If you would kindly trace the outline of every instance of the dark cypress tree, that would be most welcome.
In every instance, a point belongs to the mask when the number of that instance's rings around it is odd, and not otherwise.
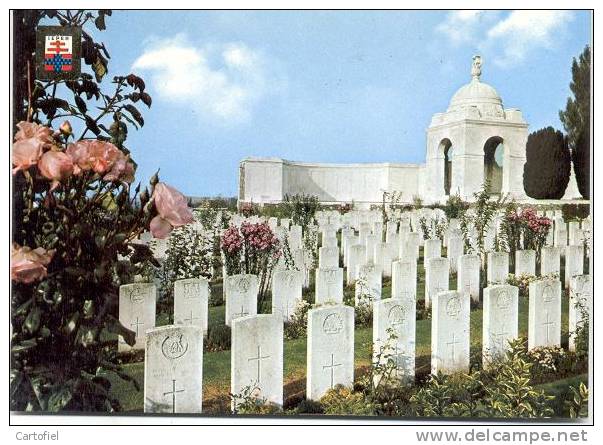
[[[526,152],[526,160],[523,177],[524,188],[528,196],[537,199],[559,199],[563,196],[569,180],[571,156],[569,150],[566,137],[559,131],[551,127],[547,127],[532,133],[528,137]]]
[[[572,69],[572,80],[569,86],[574,96],[568,98],[565,110],[560,111],[559,116],[568,135],[569,146],[572,150],[572,158],[579,190],[583,197],[588,199],[590,195],[590,99],[591,87],[590,83],[591,67],[591,54],[590,47],[586,46],[584,50],[577,60],[573,58]]]

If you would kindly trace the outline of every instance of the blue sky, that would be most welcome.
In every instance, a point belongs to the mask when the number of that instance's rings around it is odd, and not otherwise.
[[[145,183],[158,167],[162,180],[191,196],[235,196],[238,188],[238,164],[246,156],[274,156],[292,160],[320,162],[424,162],[425,132],[433,113],[445,111],[454,92],[470,79],[471,55],[481,53],[484,62],[482,80],[496,87],[506,107],[521,108],[532,131],[548,125],[562,128],[557,115],[568,98],[571,60],[590,42],[591,21],[589,12],[544,11],[534,12],[487,11],[384,12],[356,11],[185,11],[116,11],[107,20],[107,31],[94,33],[111,52],[110,75],[134,72],[142,76],[153,99],[152,109],[144,110],[145,124],[142,130],[129,132],[128,145],[139,165],[137,179]]]

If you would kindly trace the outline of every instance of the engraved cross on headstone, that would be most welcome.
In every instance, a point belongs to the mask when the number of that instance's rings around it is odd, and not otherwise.
[[[185,392],[185,390],[184,389],[178,390],[176,390],[176,381],[174,378],[172,381],[172,391],[164,392],[163,394],[164,396],[168,395],[172,395],[172,413],[176,413],[176,394],[178,393]]]
[[[455,363],[456,361],[456,345],[461,343],[460,342],[456,337],[454,331],[452,334],[452,339],[451,341],[446,343],[448,347],[452,346],[452,362]]]
[[[549,319],[549,311],[546,311],[546,322],[542,323],[544,324],[542,325],[546,327],[546,340],[548,344],[550,340],[550,332],[549,330],[552,325],[555,325],[555,322]]]
[[[394,350],[394,363],[395,361],[396,370],[399,370],[401,366],[401,359],[410,359],[410,355],[406,354],[404,350],[400,350],[398,344],[396,343]]]
[[[234,317],[237,318],[245,316],[250,314],[246,311],[245,310],[244,305],[241,305],[241,309],[240,312],[234,314]]]
[[[473,285],[475,282],[475,280],[473,280],[473,274],[470,274],[468,279],[464,287],[465,287],[465,291],[470,297],[474,296],[472,294],[472,289]]]
[[[261,354],[261,347],[259,344],[257,347],[257,356],[248,359],[249,362],[256,361],[257,361],[257,377],[256,381],[258,384],[261,383],[261,362],[263,359],[267,359],[271,357],[269,355],[263,356]]]
[[[192,309],[190,312],[190,316],[189,317],[184,319],[184,321],[189,323],[190,324],[197,320],[200,320],[200,317],[194,317]]]
[[[340,366],[342,366],[342,364],[336,364],[334,361],[334,354],[331,354],[331,364],[329,365],[323,365],[323,370],[326,369],[330,369],[330,384],[331,390],[334,386],[334,368]]]
[[[283,313],[284,317],[284,318],[289,319],[290,314],[292,313],[295,307],[295,301],[294,301],[290,299],[286,299],[281,309]]]
[[[143,323],[139,321],[139,317],[136,317],[136,321],[131,323],[130,326],[135,326],[136,336],[137,338],[139,335],[139,326],[144,326],[144,323]]]
[[[494,343],[498,345],[502,348],[504,346],[503,342],[505,338],[509,335],[509,333],[503,330],[503,332],[495,333],[491,333]]]

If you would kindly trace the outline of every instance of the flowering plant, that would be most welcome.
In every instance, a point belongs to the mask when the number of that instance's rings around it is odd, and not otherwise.
[[[511,254],[513,260],[516,251],[522,249],[526,250],[530,249],[535,251],[538,259],[540,258],[541,249],[545,244],[552,223],[550,219],[546,217],[538,215],[534,209],[530,207],[519,209],[516,203],[512,202],[507,205],[498,236],[504,246]]]
[[[15,49],[15,87],[13,92],[14,140],[12,147],[12,182],[11,317],[11,352],[10,409],[17,411],[113,411],[121,408],[111,389],[110,372],[137,385],[131,377],[121,371],[117,354],[117,334],[133,345],[134,333],[118,321],[118,288],[125,278],[135,274],[141,264],[153,259],[149,247],[131,242],[143,231],[148,229],[153,218],[163,231],[157,235],[164,236],[168,230],[187,221],[189,211],[182,203],[181,193],[161,185],[156,174],[148,187],[132,187],[136,166],[124,144],[129,126],[140,127],[145,122],[133,103],[140,101],[150,107],[151,101],[143,80],[135,75],[116,76],[111,80],[115,90],[111,95],[101,90],[100,83],[107,72],[108,52],[104,45],[95,42],[87,32],[82,31],[82,61],[94,75],[84,72],[75,78],[46,81],[36,78],[32,67],[36,44],[36,27],[42,20],[49,25],[53,20],[64,26],[80,26],[93,22],[99,30],[104,29],[109,10],[96,11],[19,10],[14,13],[15,35],[19,43]],[[118,262],[118,255],[131,257],[129,262]],[[59,118],[68,118],[58,126],[53,121]],[[74,136],[76,130],[82,131],[79,137]]]
[[[241,204],[240,209],[240,213],[247,218],[253,215],[254,213],[254,208],[253,203],[249,203],[245,202]]]
[[[221,240],[221,247],[225,260],[226,273],[229,275],[241,273],[254,274],[260,276],[260,288],[258,300],[261,306],[269,288],[272,270],[281,256],[282,252],[279,240],[272,231],[268,223],[255,223],[243,222],[240,227],[232,226],[223,233]]]

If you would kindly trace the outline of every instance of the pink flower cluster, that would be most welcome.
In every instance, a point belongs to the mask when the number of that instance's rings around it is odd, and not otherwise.
[[[539,216],[533,208],[525,208],[519,212],[510,215],[510,219],[516,222],[523,224],[534,233],[539,233],[544,231],[548,229],[551,225],[551,220],[548,218]]]
[[[231,225],[224,233],[221,238],[221,248],[228,254],[234,254],[239,253],[243,245],[243,239],[237,227]]]
[[[11,279],[15,281],[28,284],[46,277],[47,273],[47,266],[50,262],[54,254],[54,250],[47,251],[43,248],[39,247],[33,250],[26,246],[22,247],[15,243],[11,247]]]
[[[274,234],[269,226],[267,222],[251,224],[251,223],[245,222],[241,224],[241,233],[247,244],[252,248],[265,252],[269,251],[278,246],[279,242],[278,238]]]
[[[253,204],[251,203],[242,203],[240,208],[240,212],[243,216],[248,217],[252,215],[253,213]]]
[[[40,174],[47,179],[52,181],[52,189],[57,187],[72,175],[78,175],[85,171],[93,171],[109,182],[124,182],[131,183],[134,179],[134,166],[129,157],[111,143],[97,140],[82,140],[68,145],[64,152],[54,143],[52,128],[28,122],[21,122],[16,126],[20,129],[16,134],[13,146],[12,161],[14,166],[13,174],[37,165]]]
[[[157,183],[154,189],[152,197],[158,214],[150,221],[150,230],[153,237],[161,239],[165,238],[171,232],[173,228],[182,226],[194,222],[192,212],[188,207],[186,197],[176,189],[164,183]]]

